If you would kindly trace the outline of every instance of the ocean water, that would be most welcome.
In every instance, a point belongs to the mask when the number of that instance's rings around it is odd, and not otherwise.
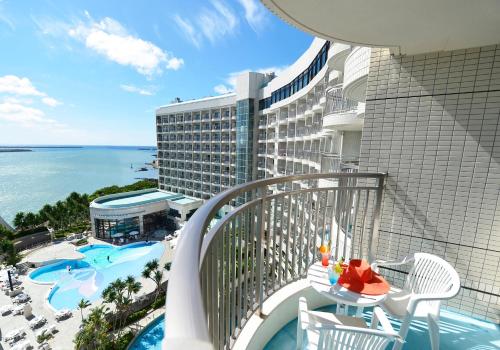
[[[156,149],[141,149],[144,147],[90,146],[85,146],[81,148],[32,148],[33,152],[0,152],[0,216],[11,224],[16,213],[20,211],[38,211],[45,203],[54,203],[59,200],[63,200],[73,191],[89,194],[102,187],[113,185],[122,185],[131,184],[141,178],[158,178],[158,171],[148,166],[148,171],[136,172],[137,168],[144,167],[146,162],[151,162],[155,159]]]

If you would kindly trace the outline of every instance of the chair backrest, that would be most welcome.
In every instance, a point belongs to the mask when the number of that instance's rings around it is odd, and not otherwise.
[[[319,333],[319,337],[317,349],[322,350],[381,350],[386,349],[387,345],[395,338],[394,335],[387,334],[378,330],[339,326],[327,326],[323,327],[318,327]]]
[[[376,329],[355,327],[351,326],[337,325],[327,321],[324,323],[320,322],[316,316],[307,309],[307,303],[305,298],[301,297],[299,301],[297,345],[297,349],[302,349],[304,345],[304,337],[307,333],[312,336],[307,338],[307,349],[330,350],[384,350],[391,341],[399,341],[399,337],[397,333],[393,332],[387,332]]]
[[[414,263],[406,279],[404,289],[410,291],[415,294],[440,295],[443,300],[452,298],[457,294],[460,288],[460,282],[459,275],[451,265],[440,257],[431,254],[423,253],[414,253]]]

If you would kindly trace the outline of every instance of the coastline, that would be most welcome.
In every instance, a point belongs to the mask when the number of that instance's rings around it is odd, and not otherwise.
[[[32,149],[24,148],[0,148],[0,153],[18,152],[30,152],[34,151]]]

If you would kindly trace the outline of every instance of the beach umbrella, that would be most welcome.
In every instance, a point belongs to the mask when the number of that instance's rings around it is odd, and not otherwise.
[[[128,235],[133,236],[137,235],[140,233],[137,231],[132,231],[128,233],[130,234]]]
[[[112,234],[111,237],[115,238],[119,238],[124,236],[124,234],[120,232],[119,232]]]

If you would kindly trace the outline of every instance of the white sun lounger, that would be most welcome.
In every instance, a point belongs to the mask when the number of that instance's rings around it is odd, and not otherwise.
[[[15,350],[28,350],[33,349],[33,346],[28,342],[30,341],[24,341],[18,344],[17,344],[10,349]]]
[[[37,316],[29,322],[29,324],[30,328],[34,329],[46,323],[47,321],[47,319],[43,316]]]
[[[0,308],[0,314],[3,316],[10,313],[11,311],[12,313],[12,305],[5,305],[1,307]]]
[[[13,302],[16,303],[25,303],[29,301],[30,300],[30,296],[24,293],[22,293],[13,298]]]
[[[15,315],[21,315],[23,313],[24,309],[24,306],[26,305],[19,304],[21,305],[14,306],[12,309],[12,314]]]
[[[55,319],[58,321],[68,318],[72,316],[72,311],[68,309],[63,309],[55,313]]]
[[[47,331],[52,334],[54,334],[58,332],[59,332],[59,331],[56,325],[54,324],[48,326]]]
[[[44,343],[39,344],[38,349],[41,350],[51,350],[51,349],[50,345],[46,342],[42,342]]]
[[[10,341],[15,339],[19,339],[24,337],[26,333],[24,329],[22,328],[18,328],[20,329],[15,329],[6,334],[5,338],[3,338],[7,341]]]

